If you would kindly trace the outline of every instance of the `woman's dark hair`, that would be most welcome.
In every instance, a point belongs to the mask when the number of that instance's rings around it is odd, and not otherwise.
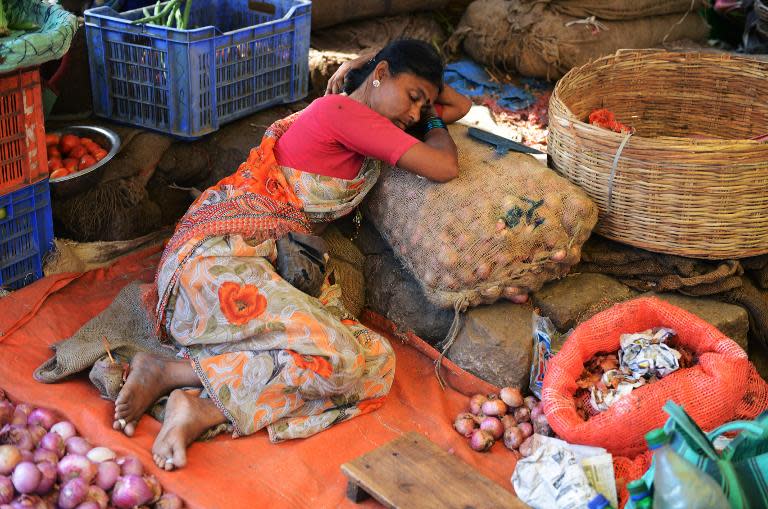
[[[350,94],[362,85],[366,79],[381,61],[387,61],[392,75],[396,75],[405,72],[413,74],[426,80],[435,85],[438,89],[442,91],[444,65],[442,59],[436,50],[429,44],[422,41],[410,39],[394,40],[375,55],[376,56],[359,69],[353,69],[346,74],[344,85],[344,92]]]

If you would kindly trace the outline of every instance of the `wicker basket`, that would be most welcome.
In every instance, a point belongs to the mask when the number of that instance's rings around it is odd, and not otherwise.
[[[768,253],[768,144],[751,140],[768,133],[768,104],[764,94],[768,80],[768,63],[722,53],[677,53],[653,50],[623,51],[574,69],[559,81],[551,97],[548,148],[553,168],[584,189],[599,206],[599,220],[596,231],[609,238],[652,251],[697,258],[714,259],[740,258]],[[593,110],[606,107],[614,112],[618,120],[635,128],[634,135],[616,133],[584,122]]]

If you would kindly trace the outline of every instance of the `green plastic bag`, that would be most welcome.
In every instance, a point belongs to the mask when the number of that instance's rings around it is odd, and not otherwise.
[[[733,509],[755,509],[768,507],[768,411],[762,413],[753,421],[735,421],[725,424],[706,434],[700,428],[685,412],[682,407],[669,400],[663,407],[670,416],[663,429],[672,437],[670,445],[678,454],[710,475],[720,483]],[[713,444],[716,439],[722,435],[738,431],[737,435],[718,455]],[[655,466],[653,464],[641,478],[652,489]],[[635,509],[631,499],[624,508]]]
[[[10,26],[32,23],[38,25],[39,29],[31,31],[14,30],[9,36],[0,38],[0,73],[8,72],[16,69],[40,65],[46,62],[59,59],[68,51],[78,25],[76,16],[57,5],[37,0],[3,0],[7,16]]]

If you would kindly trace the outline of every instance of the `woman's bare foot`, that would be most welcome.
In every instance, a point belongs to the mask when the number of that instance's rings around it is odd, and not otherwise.
[[[152,448],[153,458],[158,467],[169,471],[183,467],[186,463],[186,447],[209,428],[226,422],[226,418],[210,399],[201,399],[197,393],[180,390],[175,390],[170,394],[165,413],[165,420]]]
[[[121,389],[115,402],[115,410],[113,428],[117,430],[121,430],[128,436],[133,436],[138,420],[157,399],[169,393],[174,389],[187,386],[201,386],[200,381],[190,363],[185,360],[173,360],[163,359],[144,352],[138,352],[132,360],[129,373],[125,383]]]

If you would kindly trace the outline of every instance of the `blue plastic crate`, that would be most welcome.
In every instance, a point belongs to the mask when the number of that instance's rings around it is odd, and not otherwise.
[[[85,16],[95,114],[103,117],[189,139],[196,138],[217,130],[223,124],[273,105],[296,101],[306,96],[308,89],[308,62],[311,4],[309,0],[275,0],[264,2],[249,0],[196,0],[192,5],[190,26],[202,26],[188,31],[150,25],[132,25],[130,21],[144,17],[141,9],[118,13],[106,6],[87,10]]]
[[[43,273],[43,257],[51,250],[53,241],[53,227],[50,196],[48,180],[46,179],[16,191],[0,196],[0,211],[4,211],[5,217],[0,220],[0,287],[7,289],[18,289],[42,277]]]

